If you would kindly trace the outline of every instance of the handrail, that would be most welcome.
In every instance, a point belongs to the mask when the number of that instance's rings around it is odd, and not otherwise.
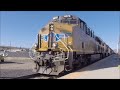
[[[53,32],[57,38],[58,39],[59,39],[66,48],[68,51],[66,60],[67,59],[69,58],[69,50],[62,40],[58,37],[57,37],[55,32]]]
[[[71,47],[69,47],[69,46],[67,47],[64,42],[56,34],[55,32],[53,32],[58,40],[59,39],[67,50],[68,52],[67,52],[67,58],[66,59],[68,59],[69,57],[69,50],[68,47],[72,50]],[[31,56],[32,52],[30,52],[30,51],[32,51],[32,48],[29,50],[29,56],[31,59],[36,60],[34,57]],[[65,38],[65,37],[64,38]],[[65,40],[65,39],[64,40]]]
[[[30,54],[33,52],[30,52],[31,51],[33,50],[31,49],[29,50],[29,57],[33,60],[35,61],[37,59],[34,59]]]

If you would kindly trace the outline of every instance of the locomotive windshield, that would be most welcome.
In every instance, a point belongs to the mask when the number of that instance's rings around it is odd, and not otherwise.
[[[63,16],[61,19],[61,23],[62,23],[75,24],[79,23],[77,22],[77,18],[73,16],[69,15],[65,15],[67,16]]]
[[[64,16],[59,17],[59,16],[53,18],[53,22],[68,23],[69,24],[78,24],[78,18],[75,17],[70,15],[66,15]]]
[[[62,23],[75,24],[77,24],[77,20],[69,19],[62,19],[61,22]]]

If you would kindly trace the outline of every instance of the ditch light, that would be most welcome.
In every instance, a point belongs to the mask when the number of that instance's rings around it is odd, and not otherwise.
[[[49,24],[49,30],[52,31],[54,30],[54,25],[53,24]]]

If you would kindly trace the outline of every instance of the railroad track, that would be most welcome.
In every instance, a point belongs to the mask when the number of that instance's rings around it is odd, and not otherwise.
[[[63,76],[71,73],[81,69],[92,64],[101,60],[103,59],[98,59],[100,60],[96,60],[90,63],[89,64],[76,69],[69,72],[67,72],[58,76],[53,76],[49,75],[41,74],[38,73],[24,76],[13,78],[11,79],[56,79]],[[120,67],[120,66],[119,65],[119,67]]]
[[[31,75],[25,75],[25,76],[16,77],[11,79],[57,79],[58,78],[68,74],[76,71],[85,67],[88,66],[88,65],[76,69],[69,72],[66,72],[58,76],[51,76],[51,75],[40,74],[41,73],[31,74]],[[91,64],[97,62],[97,61],[93,62]],[[90,64],[89,65],[90,65]]]
[[[37,74],[26,75],[24,76],[13,78],[11,79],[56,79],[58,77],[55,76],[45,75],[37,73]]]

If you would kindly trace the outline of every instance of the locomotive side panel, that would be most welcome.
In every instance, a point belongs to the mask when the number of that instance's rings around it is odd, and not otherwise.
[[[73,49],[75,52],[76,50],[78,54],[92,54],[96,52],[96,41],[94,40],[95,39],[89,36],[81,29],[77,26],[73,28]]]

